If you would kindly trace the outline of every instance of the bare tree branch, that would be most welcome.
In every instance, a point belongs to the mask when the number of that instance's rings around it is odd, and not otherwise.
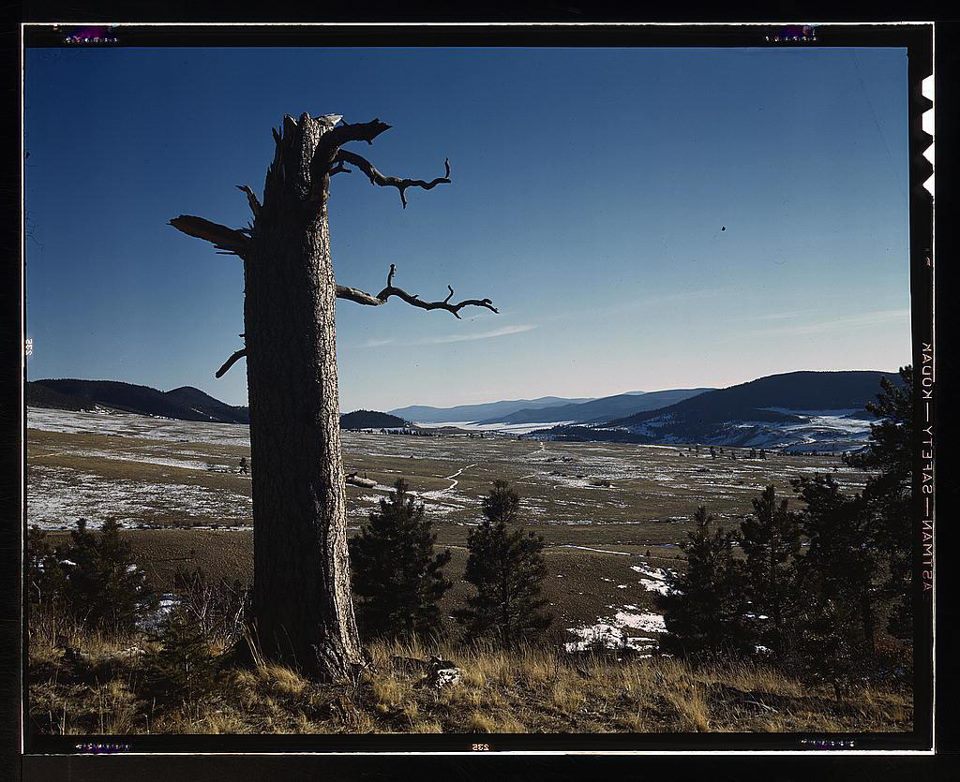
[[[363,141],[369,144],[379,135],[392,127],[382,122],[378,118],[366,123],[345,124],[335,127],[323,134],[317,149],[319,150],[331,151],[346,143],[354,141]]]
[[[241,358],[245,357],[247,352],[245,347],[234,352],[223,364],[216,372],[215,377],[219,379],[221,377]]]
[[[392,126],[375,119],[368,123],[346,124],[340,125],[329,130],[322,135],[312,158],[310,166],[311,182],[315,191],[321,179],[331,173],[330,167],[334,160],[341,145],[354,141],[363,141],[372,145],[372,140]]]
[[[351,169],[346,168],[343,162],[338,162],[334,167],[330,168],[328,172],[327,172],[330,177],[338,173],[352,173]]]
[[[346,286],[337,285],[336,292],[336,297],[353,301],[356,303],[372,306],[378,306],[384,304],[386,300],[382,300],[371,294],[358,289]]]
[[[440,184],[450,183],[450,164],[448,159],[445,160],[445,175],[434,179],[428,182],[423,180],[417,180],[384,175],[372,164],[364,158],[349,151],[340,150],[332,161],[341,166],[346,162],[354,165],[366,174],[372,183],[379,186],[390,186],[398,188],[403,207],[406,208],[407,204],[405,192],[408,187],[416,187],[428,190]]]
[[[211,243],[220,250],[231,254],[242,255],[249,245],[249,238],[240,231],[212,222],[200,217],[181,215],[169,221],[171,226],[190,236],[203,239]]]
[[[255,219],[259,216],[261,205],[255,194],[249,186],[245,185],[237,185],[237,188],[246,194],[248,202]]]
[[[417,294],[411,294],[393,285],[393,280],[396,270],[395,264],[391,264],[387,277],[387,284],[385,288],[375,295],[350,287],[338,285],[336,292],[337,298],[345,299],[369,306],[379,306],[385,303],[392,295],[400,298],[409,304],[427,310],[442,309],[452,313],[455,317],[460,318],[459,311],[465,306],[476,306],[486,308],[498,314],[490,299],[474,299],[464,300],[458,303],[449,303],[454,294],[453,288],[448,285],[449,295],[442,301],[429,302],[421,300]]]

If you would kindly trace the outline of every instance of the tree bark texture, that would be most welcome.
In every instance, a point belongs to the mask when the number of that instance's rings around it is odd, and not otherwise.
[[[248,246],[243,253],[245,276],[245,333],[251,440],[255,564],[253,598],[256,638],[266,658],[295,665],[308,674],[335,680],[345,679],[363,659],[351,599],[339,417],[335,319],[336,288],[330,249],[327,208],[329,176],[317,172],[321,181],[311,181],[311,165],[320,137],[331,129],[328,123],[303,114],[298,121],[285,117],[281,134],[276,134],[276,156],[267,173],[262,206],[257,210]]]

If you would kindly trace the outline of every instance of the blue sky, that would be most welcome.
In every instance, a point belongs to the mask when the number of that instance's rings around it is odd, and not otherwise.
[[[444,298],[448,282],[459,297],[491,297],[502,313],[464,310],[464,321],[392,301],[378,309],[337,302],[341,407],[387,409],[413,403],[447,405],[550,395],[588,397],[637,390],[726,385],[796,369],[894,369],[909,361],[907,96],[905,50],[435,49],[390,49],[56,49],[27,51],[25,101],[28,336],[35,340],[28,376],[116,379],[167,389],[191,384],[235,405],[247,401],[243,364],[216,381],[212,373],[242,342],[242,264],[166,225],[177,214],[195,214],[236,227],[246,224],[249,210],[237,183],[260,190],[273,145],[270,129],[287,113],[340,113],[354,123],[378,117],[394,126],[371,146],[358,149],[387,174],[428,178],[441,175],[445,156],[451,160],[453,184],[411,192],[404,211],[394,189],[375,188],[358,172],[333,179],[330,219],[337,282],[377,292],[391,263],[397,263],[396,284],[427,298]]]

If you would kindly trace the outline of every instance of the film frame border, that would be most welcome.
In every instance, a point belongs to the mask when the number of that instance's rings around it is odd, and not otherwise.
[[[936,345],[934,337],[934,256],[932,196],[925,186],[933,169],[924,154],[933,142],[923,118],[933,105],[923,94],[923,81],[933,76],[933,27],[931,23],[877,24],[815,23],[816,40],[791,39],[769,40],[791,25],[764,22],[752,24],[477,23],[473,24],[326,23],[254,24],[143,23],[121,24],[111,32],[116,41],[91,41],[90,46],[353,46],[398,46],[701,47],[707,48],[772,47],[900,47],[908,53],[910,190],[909,197],[911,315],[914,365],[916,372],[915,415],[930,428],[928,441],[919,436],[915,448],[914,497],[917,515],[913,545],[916,583],[931,587],[915,590],[915,660],[930,660],[930,665],[915,665],[914,729],[911,733],[871,734],[517,734],[420,736],[413,734],[378,734],[374,736],[271,735],[247,736],[166,735],[117,737],[29,735],[23,722],[23,748],[27,753],[82,754],[115,750],[133,755],[206,752],[229,753],[471,753],[473,745],[486,744],[497,754],[590,752],[639,754],[681,752],[861,753],[873,751],[924,752],[933,749],[935,561],[936,467]],[[33,48],[85,46],[89,44],[66,41],[64,31],[51,23],[32,23],[22,26],[23,46]],[[23,660],[27,660],[25,624],[21,627]],[[25,444],[25,417],[21,434]],[[64,28],[82,27],[74,22]]]

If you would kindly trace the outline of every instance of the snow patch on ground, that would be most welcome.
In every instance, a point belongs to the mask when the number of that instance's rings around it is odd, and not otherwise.
[[[194,459],[176,459],[152,456],[128,452],[114,452],[99,450],[85,450],[78,449],[67,452],[72,456],[157,465],[194,470],[210,470],[230,472],[236,472],[235,466],[216,465],[208,461],[198,461]]]
[[[501,432],[513,434],[526,434],[539,429],[546,429],[560,425],[565,425],[574,423],[573,421],[559,422],[550,422],[515,424],[497,423],[483,424],[479,423],[459,421],[460,422],[441,422],[425,423],[415,422],[417,426],[425,429],[445,427],[454,427],[472,432]]]
[[[137,626],[141,631],[154,632],[158,630],[173,610],[180,604],[180,601],[174,594],[166,593],[161,596],[157,610],[151,614],[137,620]]]
[[[582,550],[605,554],[629,556],[633,556],[629,552],[613,551],[571,544],[562,544],[557,547],[560,548],[566,548]]]
[[[627,632],[628,628],[636,631],[658,634],[667,632],[662,615],[640,611],[636,605],[626,605],[611,618],[599,617],[596,624],[567,628],[578,640],[565,643],[566,652],[582,652],[598,646],[610,649],[620,649],[625,647],[649,657],[658,644],[656,638],[631,636]]]
[[[666,579],[669,571],[662,568],[654,568],[644,565],[631,565],[631,570],[639,573],[644,577],[640,579],[640,584],[647,590],[663,595],[671,594],[675,591],[667,583]]]
[[[545,523],[551,524],[573,526],[588,526],[596,523],[592,520],[584,519],[572,519],[568,520],[560,519],[555,520],[549,520]],[[558,504],[559,504],[559,501],[554,501]]]
[[[249,496],[228,490],[207,488],[195,485],[106,479],[96,475],[67,468],[55,468],[38,465],[29,468],[27,499],[27,523],[48,530],[74,529],[77,518],[86,518],[91,529],[98,529],[106,518],[115,518],[122,527],[134,527],[140,524],[149,524],[151,519],[176,517],[184,521],[220,519],[230,521],[241,526],[250,524],[252,519],[252,502]]]
[[[97,411],[93,412],[56,410],[30,407],[27,411],[27,426],[31,429],[56,432],[102,434],[158,440],[197,443],[195,442],[250,446],[248,425],[175,420],[121,412]]]
[[[656,633],[666,633],[665,621],[663,615],[649,612],[633,613],[640,610],[636,605],[626,605],[623,610],[617,612],[614,619],[617,625],[621,627],[629,627],[643,632]]]

